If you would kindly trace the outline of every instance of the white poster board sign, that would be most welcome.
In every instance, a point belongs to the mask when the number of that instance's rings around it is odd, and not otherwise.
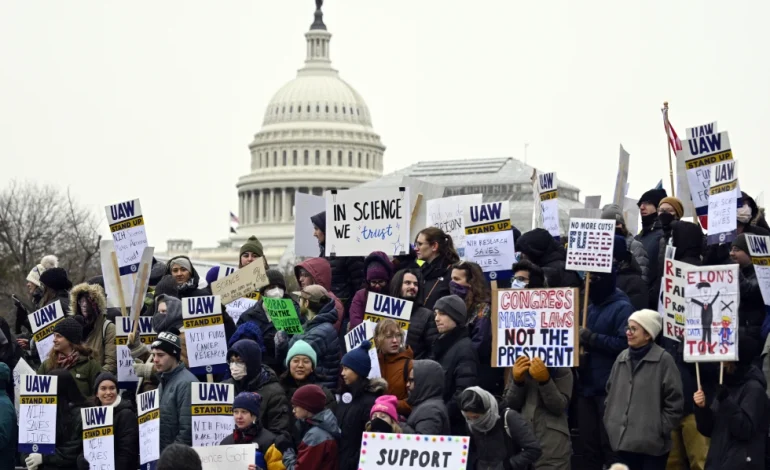
[[[481,194],[473,194],[434,199],[427,201],[427,219],[424,227],[435,227],[440,229],[448,235],[452,237],[455,248],[462,259],[464,259],[466,246],[465,241],[464,211],[466,207],[473,205],[478,205],[482,203],[483,198]]]
[[[414,302],[373,292],[368,292],[366,306],[364,316],[364,320],[373,322],[375,324],[385,318],[393,319],[404,331],[408,330]]]
[[[14,384],[14,400],[17,416],[17,422],[19,418],[20,401],[21,381],[22,376],[27,375],[36,375],[36,373],[23,358],[20,358],[12,372]]]
[[[192,390],[191,394],[193,437],[193,447],[206,446],[218,446],[224,438],[232,434],[234,426],[232,405],[234,401],[234,385],[219,383],[196,382],[191,384]]]
[[[295,197],[295,256],[300,257],[319,257],[319,242],[313,235],[313,224],[311,221],[311,217],[326,210],[326,202],[324,197],[303,193],[296,192]]]
[[[440,469],[465,470],[468,464],[468,453],[470,438],[465,436],[444,436],[397,434],[387,434],[367,432],[362,434],[361,451],[358,470],[402,470],[436,468]]]
[[[202,465],[202,470],[225,470],[248,469],[249,465],[254,465],[257,446],[256,444],[241,444],[239,445],[207,446],[208,447],[193,447],[200,457]]]
[[[763,300],[766,306],[770,305],[770,237],[746,234],[749,251],[758,281]]]
[[[56,324],[65,318],[64,312],[60,302],[58,299],[56,302],[49,304],[38,310],[28,315],[28,317],[32,330],[33,338],[36,344],[37,351],[41,362],[43,362],[47,359],[50,352],[53,347],[53,331]]]
[[[538,210],[542,221],[542,227],[546,230],[558,241],[560,237],[560,223],[558,197],[557,179],[555,172],[547,173],[536,172],[535,187],[539,204]]]
[[[464,213],[464,219],[466,234],[466,260],[477,263],[491,280],[510,278],[512,266],[515,261],[515,251],[512,228],[510,217],[509,201],[501,201],[468,206]]]
[[[568,238],[566,270],[607,273],[612,272],[612,265],[615,230],[615,220],[571,218]]]
[[[83,429],[83,454],[89,465],[89,467],[101,470],[113,470],[116,468],[115,463],[115,440],[113,418],[113,407],[109,406],[99,406],[95,407],[82,408],[81,413]]]
[[[680,342],[684,336],[685,320],[685,314],[688,307],[685,297],[685,291],[686,283],[685,274],[693,265],[674,260],[673,247],[667,247],[672,249],[667,250],[659,295],[658,310],[663,319],[663,332],[664,337]]]
[[[143,251],[148,244],[146,232],[139,198],[128,201],[106,206],[105,211],[112,236],[121,276],[137,272]]]
[[[140,462],[142,470],[155,468],[160,455],[160,428],[159,395],[157,390],[153,390],[137,395],[138,422],[139,430],[139,440]]]
[[[621,143],[619,151],[619,161],[613,200],[613,204],[623,207],[623,203],[628,189],[629,167],[630,163],[630,154],[625,150]]]
[[[194,374],[212,374],[225,372],[226,366],[227,343],[221,306],[220,296],[211,296],[189,297],[182,300],[182,314],[185,331],[185,339],[190,371]]]
[[[129,302],[133,295],[134,287],[133,275],[122,275],[118,281],[112,259],[114,253],[114,244],[112,240],[100,240],[100,260],[101,270],[105,286],[107,307],[112,308],[120,308],[120,295],[118,289],[121,288],[122,290],[126,307],[129,307]]]
[[[414,224],[410,223],[409,242],[412,243],[417,237],[419,232],[426,227],[420,222],[426,220],[427,214],[427,201],[444,197],[445,187],[427,182],[420,179],[403,175],[400,186],[409,189],[410,199],[410,222],[414,220]]]
[[[391,256],[405,255],[409,252],[410,237],[410,198],[409,187],[390,188],[333,190],[326,192],[327,229],[325,245],[328,257],[367,256],[374,251],[382,251]]]
[[[704,127],[696,136],[683,142],[682,151],[677,153],[677,158],[683,158],[691,197],[697,215],[701,218],[701,224],[707,228],[708,201],[711,176],[711,167],[715,164],[733,159],[728,133],[724,132],[717,133],[715,128],[711,129]]]
[[[54,454],[56,445],[57,391],[57,377],[48,375],[22,375],[20,387],[20,412],[18,440],[18,452],[27,453]]]
[[[685,297],[689,305],[685,314],[684,361],[689,362],[738,361],[738,325],[739,287],[738,265],[717,266],[692,267],[686,271]]]
[[[737,170],[737,163],[734,159],[712,165],[708,204],[708,232],[707,241],[709,245],[713,245],[732,242],[737,237],[737,208],[742,198],[738,183]]]
[[[131,318],[119,316],[115,318],[117,364],[118,366],[118,384],[121,389],[128,389],[135,390],[139,380],[134,368],[134,359],[131,354],[131,350],[128,344],[128,335],[133,331],[134,323]],[[158,337],[152,326],[152,317],[146,316],[142,316],[137,318],[138,326],[138,332],[141,343],[148,346]]]

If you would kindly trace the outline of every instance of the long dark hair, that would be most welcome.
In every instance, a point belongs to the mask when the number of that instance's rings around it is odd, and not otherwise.
[[[466,281],[470,286],[469,291],[465,299],[466,306],[469,318],[473,315],[472,309],[480,303],[489,303],[491,300],[491,290],[487,282],[482,269],[479,265],[473,262],[461,261],[452,265],[452,269],[460,270],[465,273]]]
[[[389,288],[391,296],[401,298],[401,291],[404,278],[406,274],[410,274],[416,277],[418,287],[422,282],[422,271],[418,268],[406,268],[396,272],[391,280]],[[416,301],[420,302],[422,293],[418,288],[417,298]]]
[[[427,227],[419,232],[418,237],[421,233],[429,244],[438,243],[438,257],[442,258],[447,262],[451,264],[461,261],[454,245],[452,237],[437,227]]]

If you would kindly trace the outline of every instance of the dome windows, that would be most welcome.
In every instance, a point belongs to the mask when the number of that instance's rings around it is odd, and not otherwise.
[[[326,105],[325,106],[325,112],[328,113],[329,113],[329,108],[328,104]]]
[[[316,150],[315,153],[315,165],[318,166],[320,165],[320,150]]]
[[[287,151],[285,150],[283,150],[282,155],[282,163],[284,167],[287,166]]]
[[[342,165],[343,167],[343,153],[340,149],[340,151],[338,151],[338,163],[337,165],[341,167]]]
[[[298,164],[298,157],[297,150],[293,150],[293,155],[292,159],[293,163],[292,162],[293,166],[297,166]]]
[[[331,150],[327,150],[327,166],[331,166],[332,164],[332,152]]]
[[[310,151],[306,150],[304,152],[304,165],[307,166],[309,165],[309,152]]]

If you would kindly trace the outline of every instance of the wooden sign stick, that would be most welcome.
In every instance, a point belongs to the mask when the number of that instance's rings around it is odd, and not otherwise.
[[[125,299],[122,287],[122,283],[120,274],[116,252],[112,251],[111,253],[112,257],[112,262],[115,276],[116,276],[118,294],[121,314],[121,316],[127,316]]]
[[[587,324],[587,321],[589,297],[590,288],[591,272],[586,272],[585,285],[585,292],[583,304],[583,310],[582,323],[581,321],[582,328],[586,328]],[[580,350],[581,355],[584,351],[583,345],[581,343]]]
[[[702,390],[700,374],[699,363],[697,362],[695,363],[696,369],[696,374],[697,384],[698,390]]]

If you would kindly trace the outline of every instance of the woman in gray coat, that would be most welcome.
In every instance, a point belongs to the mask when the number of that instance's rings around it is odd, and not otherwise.
[[[450,435],[450,423],[447,409],[443,400],[444,384],[444,371],[437,362],[430,360],[416,360],[413,364],[406,382],[408,393],[407,403],[412,407],[406,423],[401,423],[405,433],[429,435]]]
[[[671,431],[678,425],[683,413],[683,399],[681,378],[673,357],[653,341],[662,328],[661,317],[657,312],[645,309],[636,312],[629,317],[626,334],[629,348],[620,353],[614,364],[607,385],[607,397],[604,421],[612,449],[631,470],[665,470],[671,446]]]

